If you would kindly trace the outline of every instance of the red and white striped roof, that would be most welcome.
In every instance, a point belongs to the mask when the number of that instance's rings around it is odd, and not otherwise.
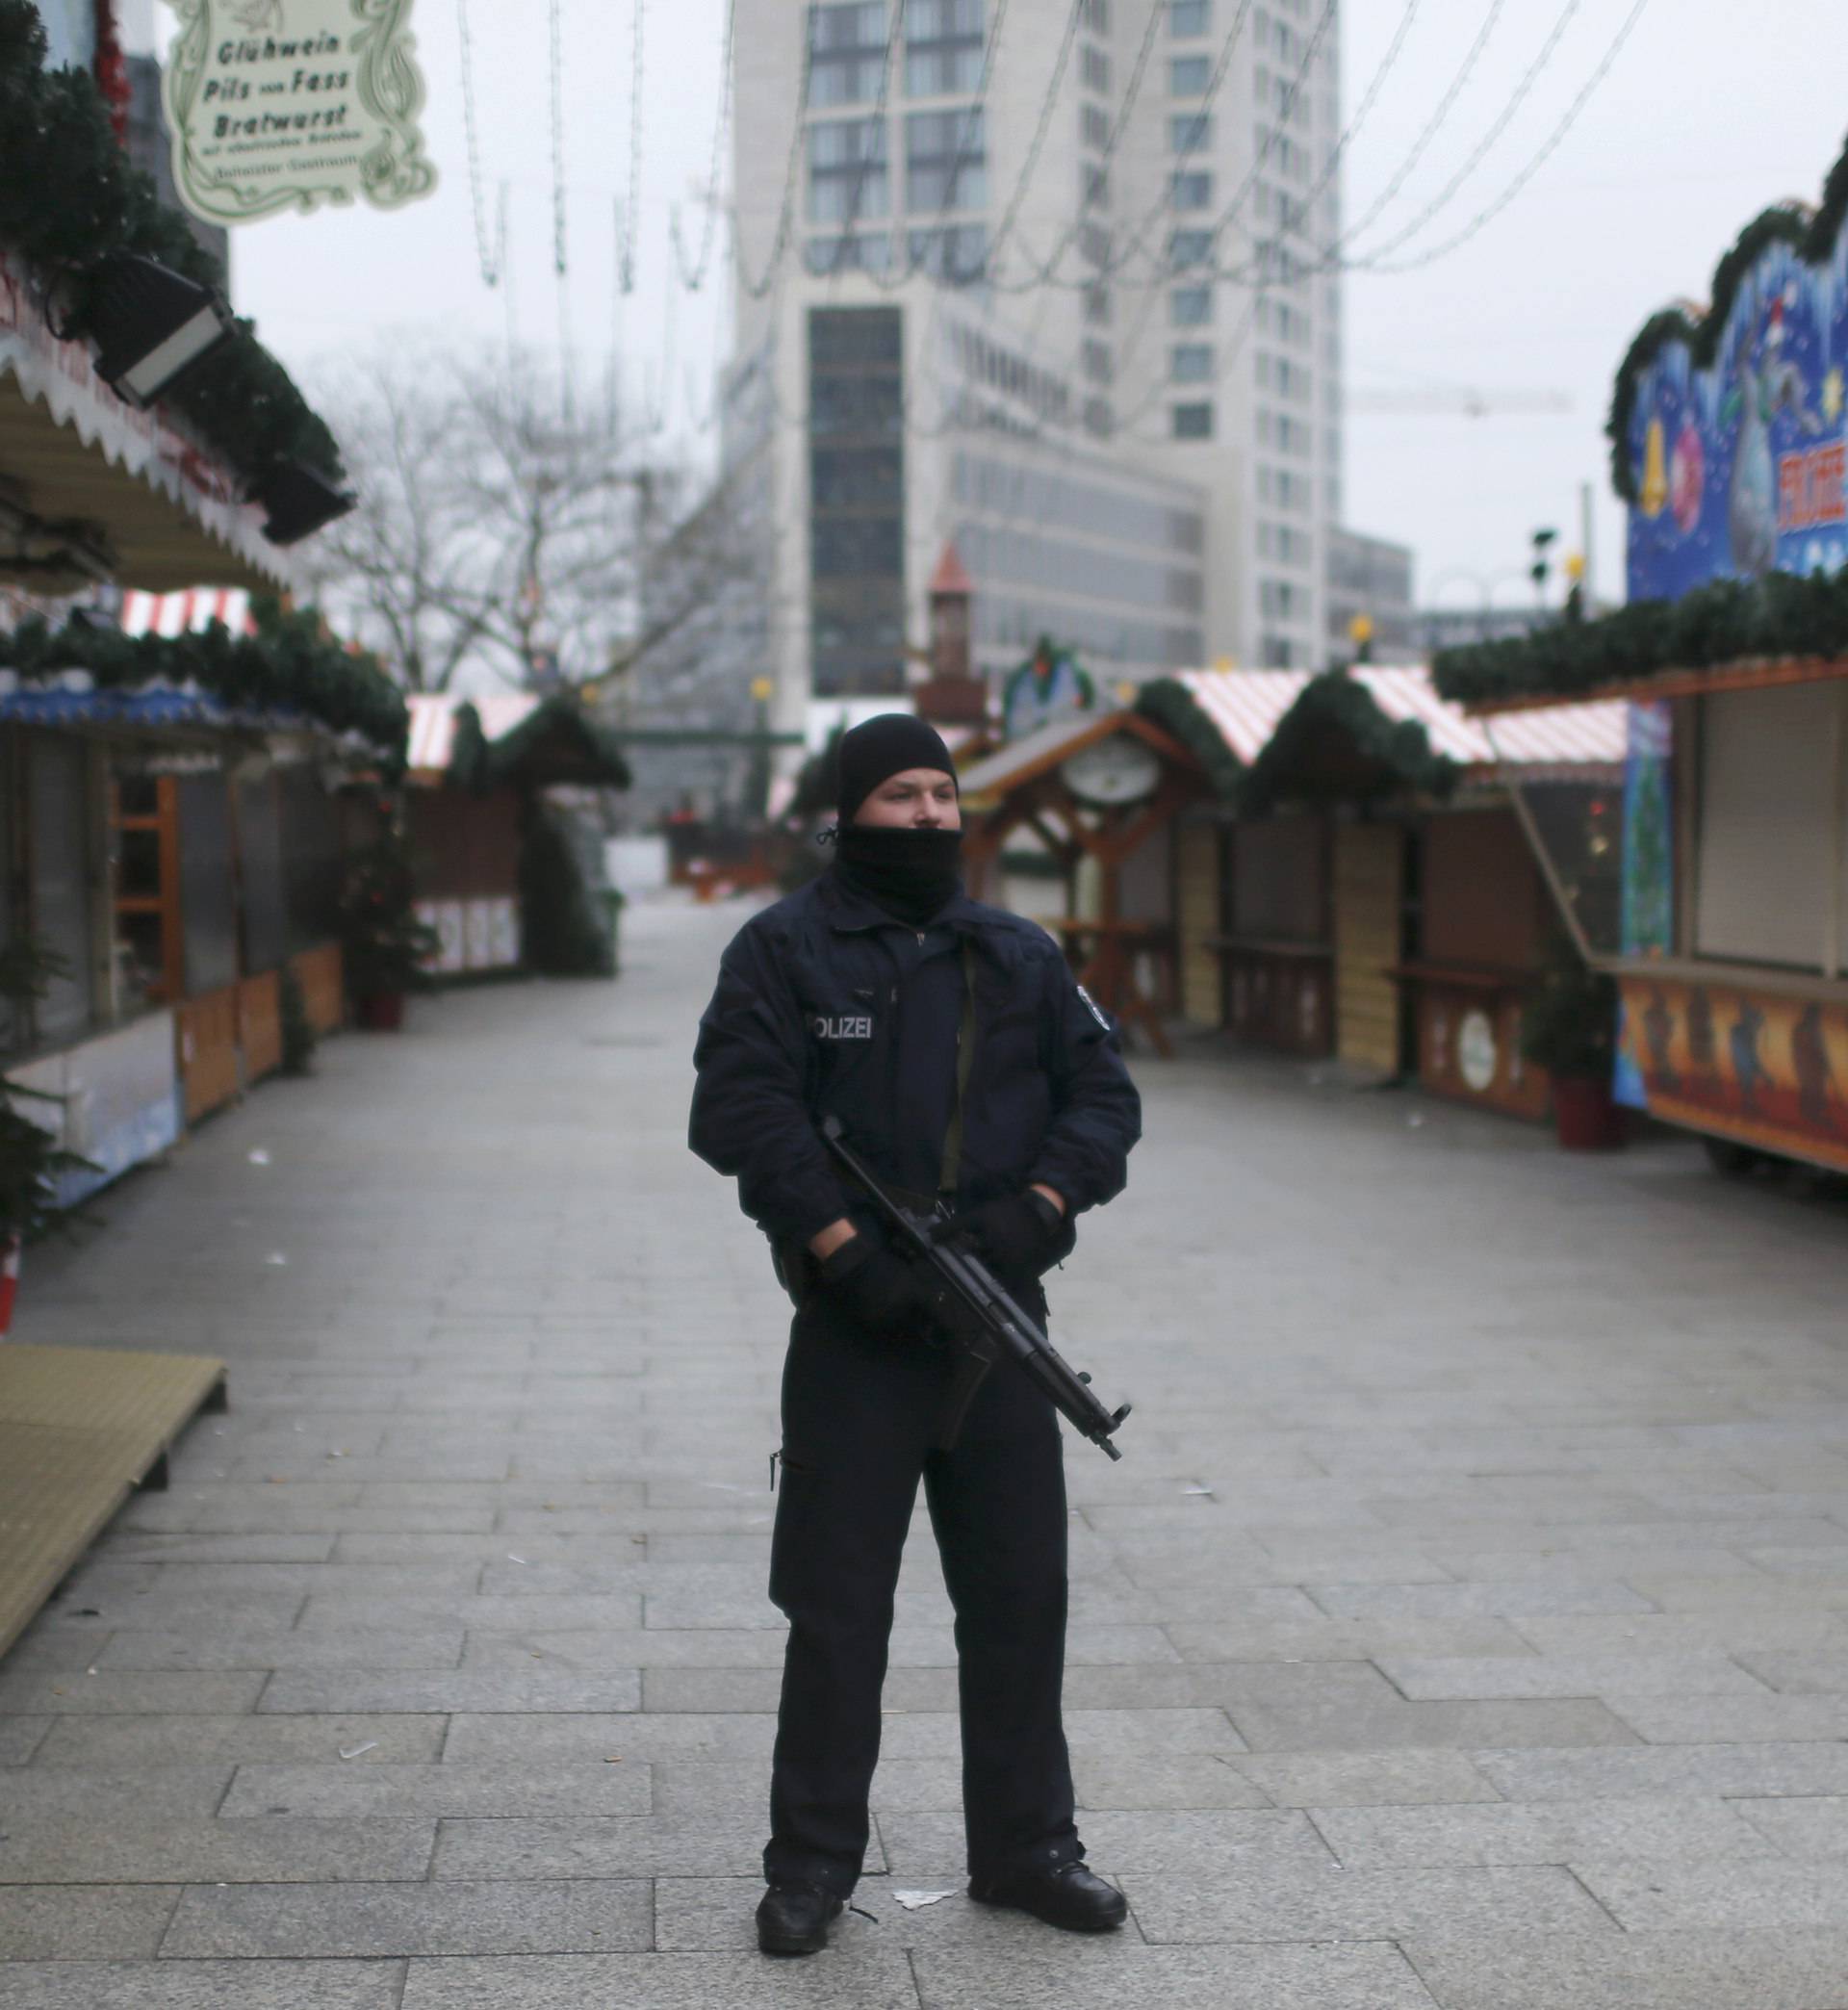
[[[528,693],[500,693],[472,698],[447,693],[411,693],[405,698],[409,713],[407,766],[413,775],[446,773],[453,757],[457,710],[465,703],[474,705],[486,738],[492,744],[519,726],[540,704],[539,697]]]
[[[1424,728],[1433,751],[1468,767],[1488,767],[1502,763],[1524,766],[1575,767],[1622,763],[1627,751],[1627,706],[1616,700],[1509,712],[1484,721],[1439,696],[1425,667],[1356,666],[1348,675],[1366,687],[1382,713],[1396,721],[1414,721]],[[1247,766],[1254,761],[1311,680],[1309,673],[1275,669],[1179,672],[1178,680],[1218,728],[1236,757]]]
[[[131,590],[124,593],[120,623],[123,631],[132,636],[153,634],[170,639],[184,632],[200,632],[218,620],[234,634],[254,634],[256,626],[247,590],[230,588],[200,588],[164,593]]]

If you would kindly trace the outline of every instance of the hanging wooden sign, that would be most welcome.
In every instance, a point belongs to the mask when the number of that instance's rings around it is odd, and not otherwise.
[[[182,24],[166,64],[163,91],[173,139],[173,172],[180,198],[197,217],[225,225],[364,198],[381,209],[397,207],[432,192],[437,174],[424,154],[418,120],[425,93],[407,27],[413,0],[173,0]]]

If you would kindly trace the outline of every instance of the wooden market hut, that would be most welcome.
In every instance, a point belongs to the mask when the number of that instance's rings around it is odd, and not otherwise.
[[[1171,1051],[1163,1020],[1177,1004],[1176,940],[1168,879],[1169,837],[1177,815],[1213,786],[1201,760],[1180,738],[1134,709],[1079,714],[1028,734],[975,762],[960,775],[967,823],[964,856],[971,891],[985,898],[999,876],[1008,838],[1031,833],[1057,870],[1063,896],[1060,913],[1035,915],[1062,940],[1081,982],[1129,1028],[1140,1030],[1163,1056]],[[1094,883],[1094,902],[1082,898],[1080,880],[1089,874]]]
[[[1614,853],[1595,840],[1615,832],[1625,725],[1621,707],[1584,705],[1545,722],[1511,722],[1494,734],[1439,697],[1423,668],[1362,666],[1337,673],[1195,672],[1146,688],[1141,702],[1196,741],[1208,730],[1224,740],[1240,770],[1211,817],[1197,819],[1185,853],[1192,1018],[1224,1025],[1243,1039],[1307,1057],[1328,1056],[1378,1076],[1414,1075],[1432,1092],[1526,1116],[1545,1110],[1545,1084],[1522,1065],[1517,1035],[1522,1002],[1556,931],[1552,889],[1524,834],[1524,816],[1536,816],[1579,854],[1572,883],[1585,901],[1609,889]]]
[[[525,952],[520,891],[521,856],[536,801],[550,787],[627,787],[630,772],[619,749],[572,696],[510,693],[467,700],[447,694],[417,693],[407,699],[410,720],[406,778],[409,831],[420,917],[439,933],[439,973],[456,975],[510,970],[520,966]]]
[[[281,1065],[283,973],[295,977],[311,1025],[327,1032],[342,1022],[341,960],[333,908],[345,842],[340,789],[350,772],[395,756],[402,733],[402,701],[371,661],[350,657],[308,615],[284,616],[260,632],[238,595],[129,596],[126,633],[77,624],[55,634],[0,636],[0,850],[16,891],[13,921],[60,956],[66,966],[37,1009],[13,1078],[65,1099],[64,1143],[100,1169],[65,1181],[69,1199],[143,1160]]]

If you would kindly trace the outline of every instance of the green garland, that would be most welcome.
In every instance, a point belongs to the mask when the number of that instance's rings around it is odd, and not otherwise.
[[[576,699],[554,696],[544,701],[518,725],[494,742],[487,739],[476,709],[472,703],[458,707],[449,779],[475,792],[485,794],[504,786],[520,789],[559,780],[627,788],[631,782],[630,770],[616,744],[590,717]],[[569,775],[543,774],[535,780],[532,764],[544,743],[554,735],[561,737],[580,763],[578,772]]]
[[[1287,795],[1352,796],[1351,779],[1320,787],[1304,779],[1304,761],[1329,732],[1344,739],[1362,767],[1373,771],[1373,779],[1360,792],[1367,797],[1400,790],[1441,798],[1450,793],[1460,773],[1455,762],[1433,751],[1424,728],[1415,721],[1395,721],[1382,711],[1366,685],[1338,670],[1313,678],[1281,720],[1246,774],[1239,791],[1239,807],[1245,812],[1259,812]]]
[[[1146,682],[1138,692],[1134,710],[1172,734],[1201,762],[1217,795],[1229,800],[1238,797],[1246,771],[1222,735],[1182,683],[1170,677]]]
[[[71,331],[87,330],[97,282],[110,254],[125,251],[152,257],[203,286],[221,287],[219,264],[197,244],[180,213],[160,202],[152,178],[132,166],[116,139],[107,105],[87,73],[72,69],[45,70],[46,40],[36,8],[27,0],[0,1],[0,242],[68,290]],[[337,485],[346,478],[338,448],[327,426],[310,408],[281,364],[257,342],[252,322],[240,319],[229,342],[206,366],[185,375],[163,399],[249,486],[278,463],[297,458]]]
[[[1702,668],[1728,662],[1781,657],[1848,657],[1848,572],[1847,568],[1834,574],[1802,577],[1775,572],[1756,581],[1714,580],[1673,601],[1636,601],[1594,622],[1558,622],[1523,637],[1463,646],[1436,653],[1432,667],[1438,690],[1448,699],[1468,704],[1526,697],[1586,696],[1667,670]]]
[[[403,697],[371,655],[353,655],[323,632],[319,616],[309,610],[285,612],[272,598],[255,601],[259,633],[236,637],[220,624],[174,637],[128,636],[116,629],[73,622],[54,631],[42,619],[29,619],[0,637],[0,665],[30,681],[75,669],[88,672],[102,688],[130,689],[155,683],[192,684],[227,706],[254,710],[302,713],[336,734],[357,734],[391,762],[401,762],[408,724]]]
[[[1616,374],[1605,431],[1610,447],[1612,482],[1617,495],[1629,503],[1637,502],[1636,478],[1630,463],[1628,438],[1641,374],[1671,341],[1685,343],[1695,370],[1712,365],[1740,287],[1764,250],[1783,243],[1808,262],[1819,265],[1833,255],[1838,233],[1848,217],[1848,145],[1830,170],[1818,208],[1787,202],[1768,208],[1748,223],[1715,267],[1707,308],[1692,314],[1677,305],[1651,316],[1630,346]]]

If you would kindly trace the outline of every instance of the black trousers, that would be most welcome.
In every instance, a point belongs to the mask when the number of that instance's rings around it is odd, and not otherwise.
[[[763,1853],[766,1876],[812,1881],[845,1896],[860,1873],[869,1833],[868,1791],[880,1749],[882,1692],[901,1555],[921,1477],[956,1619],[968,1868],[975,1878],[1081,1858],[1061,1709],[1066,1610],[1066,1516],[1060,1434],[1052,1407],[1010,1362],[992,1368],[949,1453],[934,1449],[953,1364],[946,1351],[852,1333],[810,1313],[797,1315],[783,1376],[782,1476],[773,1544],[770,1595],[790,1621],[773,1770],[771,1840]]]

